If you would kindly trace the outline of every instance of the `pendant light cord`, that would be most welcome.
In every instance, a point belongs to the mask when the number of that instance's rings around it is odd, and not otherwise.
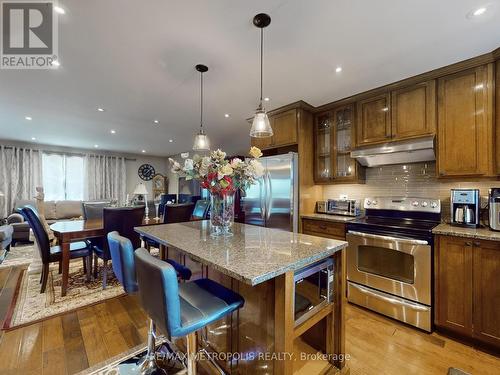
[[[200,130],[202,130],[203,124],[202,125],[203,115],[203,72],[201,72],[201,79],[200,86],[201,90],[200,101]]]
[[[260,61],[261,76],[260,77],[260,105],[262,108],[263,94],[263,28],[261,28],[261,36]]]

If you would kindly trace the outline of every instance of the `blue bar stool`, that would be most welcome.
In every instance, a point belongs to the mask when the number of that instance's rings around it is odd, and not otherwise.
[[[154,329],[159,328],[171,342],[172,337],[187,337],[187,369],[189,375],[196,375],[196,365],[195,356],[197,352],[196,343],[196,331],[228,315],[242,307],[245,300],[238,294],[209,279],[200,279],[190,282],[178,283],[175,269],[168,263],[162,261],[150,255],[146,249],[141,248],[136,250],[135,255],[137,281],[139,285],[139,293],[142,305],[152,320]]]
[[[112,263],[113,271],[116,277],[122,285],[127,294],[133,294],[139,292],[139,286],[137,281],[135,260],[134,253],[135,251],[131,242],[128,238],[122,236],[116,231],[108,233],[107,237]],[[163,374],[162,370],[157,368],[155,360],[156,340],[156,333],[151,318],[149,322],[148,341],[148,345],[147,354],[137,363],[133,365],[127,363],[125,366],[139,369],[139,372],[135,371],[131,371],[131,373],[138,374],[147,374],[151,375],[156,373]],[[175,271],[176,278],[184,279],[188,279],[192,276],[190,269],[175,262],[168,260]]]

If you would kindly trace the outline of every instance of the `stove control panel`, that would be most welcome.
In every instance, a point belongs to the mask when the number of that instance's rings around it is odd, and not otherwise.
[[[369,198],[365,198],[364,203],[364,208],[367,209],[393,210],[402,211],[417,211],[433,213],[441,213],[441,203],[439,199],[408,197],[371,197]]]

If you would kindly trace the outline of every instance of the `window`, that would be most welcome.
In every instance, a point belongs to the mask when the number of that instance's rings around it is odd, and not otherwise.
[[[84,156],[78,156],[49,153],[44,153],[42,157],[43,183],[45,196],[45,200],[83,200],[84,184]]]

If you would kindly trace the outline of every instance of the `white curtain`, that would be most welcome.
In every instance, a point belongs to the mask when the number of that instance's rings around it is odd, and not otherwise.
[[[124,203],[126,198],[126,172],[125,157],[120,157],[108,156],[87,154],[84,161],[85,181],[84,197],[89,200],[112,199],[116,200],[120,203]]]
[[[25,148],[20,148],[0,145],[0,191],[5,195],[0,197],[0,217],[7,217],[12,211],[16,200],[24,199],[33,199],[36,194],[35,188],[42,185],[42,151]]]

